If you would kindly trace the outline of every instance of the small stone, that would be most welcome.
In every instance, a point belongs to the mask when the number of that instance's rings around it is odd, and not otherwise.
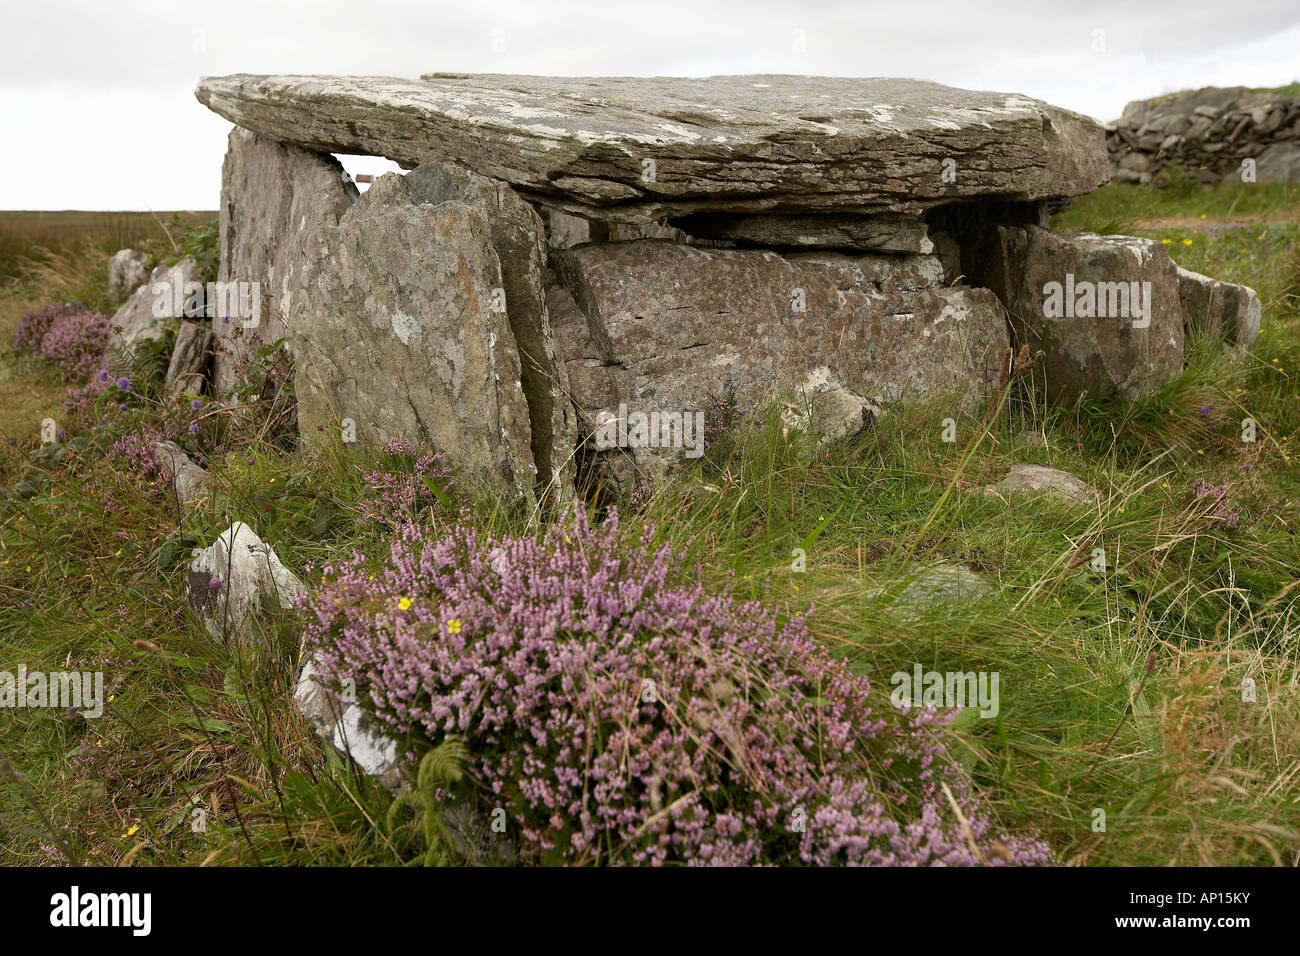
[[[293,610],[305,596],[306,591],[301,581],[283,565],[273,549],[262,541],[247,523],[235,522],[206,549],[197,549],[187,571],[185,586],[187,602],[213,637],[222,643],[246,644],[252,641],[260,623],[264,623],[272,613]],[[215,592],[209,585],[214,578],[221,578],[222,586]]]
[[[177,498],[182,506],[189,506],[206,495],[208,475],[207,471],[193,462],[179,446],[170,441],[160,441],[155,443],[152,450],[154,458],[158,461],[168,475]]]
[[[110,257],[107,268],[107,282],[109,295],[114,298],[131,293],[149,276],[148,255],[144,252],[127,248],[120,250]]]
[[[990,592],[991,588],[984,579],[964,566],[940,563],[928,567],[911,580],[895,602],[895,607],[918,608],[949,604],[966,604],[979,599]]]
[[[1076,476],[1068,472],[1044,466],[1019,464],[1013,466],[1007,476],[997,483],[986,487],[985,494],[1017,494],[1048,493],[1064,499],[1083,504],[1087,504],[1096,500],[1097,494],[1093,488]]]

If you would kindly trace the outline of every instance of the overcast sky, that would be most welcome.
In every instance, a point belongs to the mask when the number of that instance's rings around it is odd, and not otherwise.
[[[414,76],[433,71],[587,75],[702,75],[760,73],[919,77],[973,89],[1020,92],[1105,120],[1115,119],[1127,101],[1180,89],[1211,85],[1272,86],[1300,80],[1300,5],[1294,0],[1180,0],[1107,2],[970,0],[949,4],[903,0],[745,0],[711,3],[706,0],[504,0],[303,2],[278,0],[6,0],[0,39],[0,209],[216,209],[221,164],[230,125],[192,97],[198,76],[234,73],[330,73]],[[388,169],[381,161],[344,159],[353,174]]]

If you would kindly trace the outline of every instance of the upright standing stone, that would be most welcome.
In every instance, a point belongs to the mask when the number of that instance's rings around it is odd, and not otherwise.
[[[206,377],[213,337],[210,325],[203,321],[184,320],[180,324],[164,383],[168,397],[174,397],[185,392],[197,394],[202,392]]]
[[[357,441],[379,443],[398,437],[423,440],[444,453],[462,476],[512,496],[531,497],[536,475],[532,452],[529,416],[511,324],[496,293],[504,287],[487,215],[481,205],[452,200],[434,204],[416,202],[401,176],[391,173],[378,180],[335,226],[324,230],[304,268],[292,333],[299,426],[305,438],[339,429],[344,418],[354,421]]]
[[[359,194],[335,158],[291,146],[238,127],[231,132],[222,175],[222,191],[219,221],[221,253],[219,281],[259,283],[260,303],[256,323],[247,317],[216,314],[212,317],[217,349],[213,361],[213,394],[222,399],[242,383],[260,347],[287,337],[300,270],[316,231],[334,225]]]
[[[566,498],[573,485],[576,420],[563,363],[558,360],[547,312],[543,279],[547,252],[545,230],[540,215],[503,182],[491,180],[451,164],[429,163],[409,173],[401,181],[414,201],[436,205],[453,199],[480,208],[489,222],[492,246],[500,263],[505,310],[520,360],[522,388],[528,404],[533,457],[543,489],[559,499]]]

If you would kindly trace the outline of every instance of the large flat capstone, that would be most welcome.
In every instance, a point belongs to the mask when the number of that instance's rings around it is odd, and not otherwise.
[[[1084,194],[1109,180],[1104,130],[1090,119],[1018,94],[967,91],[920,80],[758,75],[699,78],[575,78],[427,73],[423,78],[238,75],[200,79],[197,99],[237,125],[314,151],[383,155],[411,168],[430,160],[450,160],[514,186],[527,198],[612,221],[643,222],[699,212],[911,212],[972,197],[1029,200]]]

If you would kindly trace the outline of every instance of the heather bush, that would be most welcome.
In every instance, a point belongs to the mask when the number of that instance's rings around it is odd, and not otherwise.
[[[57,373],[64,384],[84,383],[103,362],[105,352],[110,341],[111,329],[109,321],[105,316],[95,313],[81,312],[56,317],[42,337],[38,356],[46,366]]]
[[[452,486],[452,470],[442,454],[423,447],[417,448],[404,438],[391,439],[385,446],[384,459],[377,468],[360,469],[368,492],[356,502],[363,522],[396,526],[415,520],[423,510],[444,508],[451,503],[447,490]]]
[[[84,383],[102,363],[110,339],[111,327],[107,317],[74,305],[49,304],[24,314],[16,329],[12,341],[13,350],[20,355],[34,360],[47,369],[57,374],[62,384],[76,385]]]
[[[733,449],[737,429],[750,409],[739,402],[739,383],[729,383],[718,391],[710,390],[703,407],[703,432],[704,448],[710,462],[723,462]]]
[[[993,839],[987,818],[944,753],[934,711],[902,714],[869,701],[869,684],[815,643],[802,618],[782,624],[764,607],[709,593],[682,565],[681,555],[621,532],[616,514],[594,526],[580,508],[539,538],[494,537],[462,527],[433,538],[411,523],[400,529],[384,568],[369,569],[361,556],[327,568],[313,601],[306,641],[320,652],[327,681],[354,680],[358,696],[391,735],[417,748],[455,741],[464,747],[463,768],[480,807],[505,809],[528,856],[540,862],[738,864],[951,864],[1048,862],[1049,850],[1034,840]]]
[[[13,336],[12,345],[14,351],[26,356],[35,357],[40,349],[42,340],[56,318],[69,314],[70,306],[54,303],[26,312],[18,323]]]

